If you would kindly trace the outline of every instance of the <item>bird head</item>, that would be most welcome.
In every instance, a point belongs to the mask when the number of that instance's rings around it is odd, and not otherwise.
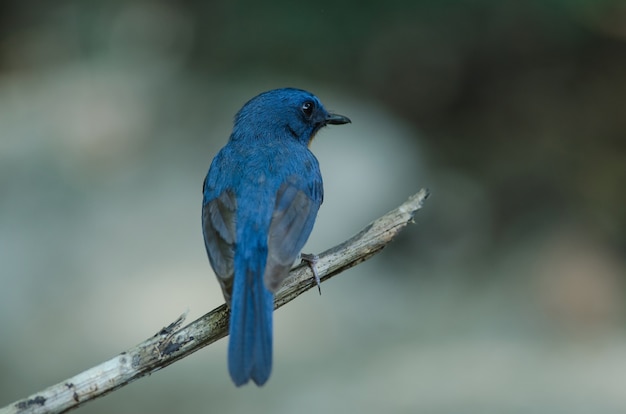
[[[291,137],[308,146],[317,132],[326,125],[338,125],[350,123],[350,119],[344,116],[328,112],[316,96],[306,91],[292,88],[283,88],[264,92],[248,101],[236,115],[233,133],[234,138],[239,136],[275,139],[277,137]]]

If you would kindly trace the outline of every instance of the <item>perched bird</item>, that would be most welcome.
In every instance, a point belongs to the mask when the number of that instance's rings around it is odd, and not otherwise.
[[[237,386],[245,384],[251,379],[260,387],[268,380],[272,365],[272,317],[274,306],[274,296],[310,235],[319,208],[323,199],[322,179],[317,159],[308,148],[316,134],[324,126],[350,123],[350,118],[328,112],[316,96],[304,90],[285,88],[268,91],[253,98],[244,105],[236,115],[230,139],[213,160],[203,185],[203,200],[202,217],[204,240],[210,263],[217,277],[230,310],[228,365],[231,378]]]

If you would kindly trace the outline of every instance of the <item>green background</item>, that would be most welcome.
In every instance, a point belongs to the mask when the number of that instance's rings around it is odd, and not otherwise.
[[[273,87],[292,86],[314,91],[329,109],[351,117],[352,125],[324,129],[313,144],[325,180],[326,198],[305,252],[319,252],[340,242],[424,186],[433,193],[413,225],[380,255],[323,285],[321,297],[313,290],[275,313],[275,365],[267,386],[236,389],[227,375],[225,340],[80,409],[83,413],[197,412],[258,413],[621,413],[626,411],[626,190],[626,3],[622,1],[277,1],[273,2],[181,1],[74,1],[2,2],[0,10],[0,407],[98,364],[150,336],[188,309],[190,321],[224,302],[204,252],[200,226],[201,185],[212,158],[228,138],[234,113],[253,95]]]

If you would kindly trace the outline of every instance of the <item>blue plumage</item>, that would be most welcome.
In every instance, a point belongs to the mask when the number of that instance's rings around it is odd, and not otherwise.
[[[318,130],[327,124],[343,124],[351,122],[347,117],[328,113],[316,96],[302,90],[286,88],[265,92],[247,102],[236,115],[233,131],[227,144],[214,158],[204,183],[202,220],[205,244],[210,261],[231,311],[229,332],[228,365],[232,380],[239,387],[251,379],[259,386],[264,384],[270,376],[272,361],[272,319],[274,295],[308,238],[323,198],[322,178],[317,160],[308,147]]]

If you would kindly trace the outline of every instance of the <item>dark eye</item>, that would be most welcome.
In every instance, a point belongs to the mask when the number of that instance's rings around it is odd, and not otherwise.
[[[305,101],[302,105],[301,109],[304,114],[307,118],[310,118],[312,115],[314,108],[314,103],[311,101]]]

